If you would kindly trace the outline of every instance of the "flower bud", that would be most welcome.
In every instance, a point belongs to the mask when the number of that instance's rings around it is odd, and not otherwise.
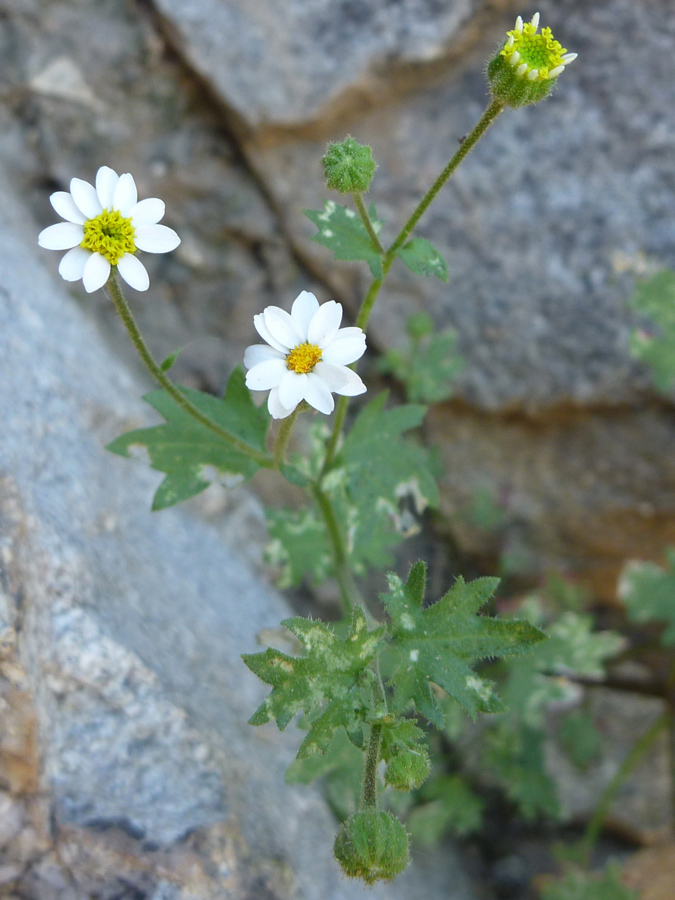
[[[430,762],[428,754],[422,746],[415,749],[407,749],[399,751],[388,763],[385,772],[385,783],[396,790],[409,791],[417,789],[428,777],[430,770]]]
[[[568,53],[553,36],[551,29],[547,27],[538,32],[539,14],[537,12],[529,23],[523,23],[522,17],[518,16],[515,28],[507,33],[507,39],[505,43],[488,65],[487,76],[494,99],[514,108],[536,103],[548,95],[567,65],[576,58],[577,53]]]
[[[352,193],[364,193],[369,190],[377,165],[373,157],[371,147],[367,145],[361,145],[349,135],[344,141],[329,143],[325,154],[322,160],[327,187],[338,191],[343,194]]]
[[[379,879],[392,880],[404,871],[409,861],[408,836],[401,822],[390,813],[373,809],[366,809],[355,814],[340,826],[334,845],[334,853],[344,872],[349,878],[361,878],[369,885]]]

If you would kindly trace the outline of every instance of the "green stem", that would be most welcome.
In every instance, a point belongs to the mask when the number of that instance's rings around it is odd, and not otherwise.
[[[378,768],[382,731],[382,724],[371,724],[370,737],[366,756],[360,809],[377,809],[377,766]]]
[[[106,285],[107,291],[141,359],[152,376],[180,407],[203,425],[240,451],[254,459],[263,467],[271,467],[272,463],[271,459],[255,450],[232,435],[203,413],[187,399],[178,386],[173,383],[162,370],[151,354],[139,330],[119,284],[115,269],[113,269]]]
[[[349,616],[356,605],[366,608],[354,579],[349,564],[347,552],[336,516],[329,498],[317,484],[313,484],[312,491],[325,521],[331,545],[335,567],[335,573],[342,597],[345,615]]]
[[[636,742],[605,790],[598,803],[587,828],[582,843],[582,849],[588,865],[593,850],[600,834],[604,821],[620,789],[645,754],[651,747],[662,731],[667,728],[670,720],[670,713],[664,713],[656,721]]]
[[[488,129],[505,107],[499,100],[493,100],[472,130],[463,140],[458,149],[419,204],[404,226],[389,250],[387,254],[393,256],[396,252],[406,241],[422,216],[458,166]]]
[[[381,243],[379,236],[375,230],[364,202],[361,193],[355,192],[352,194],[355,205],[364,226],[377,250],[384,256],[386,251]]]
[[[298,415],[303,409],[304,405],[304,401],[297,405],[291,415],[282,420],[274,449],[274,462],[275,468],[279,470],[285,462],[285,453],[290,437],[292,430]]]
[[[465,137],[460,146],[416,208],[385,255],[383,261],[383,275],[381,279],[373,279],[361,305],[355,325],[365,331],[375,302],[386,277],[396,257],[397,252],[406,241],[421,218],[458,166],[485,133],[505,107],[498,100],[493,100],[470,133]],[[322,476],[328,471],[333,462],[344,424],[349,398],[341,397],[338,402],[332,433],[330,437],[322,470]],[[370,223],[369,235],[372,225],[360,195],[354,194],[354,199],[366,229]],[[378,238],[376,246],[381,246]]]

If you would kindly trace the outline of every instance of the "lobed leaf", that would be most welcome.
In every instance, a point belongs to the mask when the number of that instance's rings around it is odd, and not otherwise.
[[[145,400],[166,419],[166,424],[129,431],[116,439],[106,448],[112,452],[127,457],[145,456],[153,468],[167,475],[154,496],[152,509],[159,510],[191,498],[207,488],[216,479],[228,485],[239,483],[252,477],[261,466],[249,454],[235,447],[184,411],[165,390],[157,390],[145,396]],[[258,453],[264,453],[270,417],[265,407],[256,407],[246,386],[243,368],[239,366],[231,375],[223,398],[185,388],[180,389],[197,408],[233,436]]]
[[[390,593],[381,596],[391,620],[391,640],[389,653],[394,655],[395,671],[392,677],[395,700],[400,707],[412,700],[418,711],[439,727],[443,727],[442,711],[429,683],[435,683],[460,703],[473,719],[480,712],[498,712],[503,708],[490,683],[476,674],[470,667],[471,663],[484,659],[521,654],[546,637],[540,630],[526,622],[506,621],[478,615],[478,611],[492,595],[498,583],[495,578],[481,578],[467,584],[461,577],[439,601],[424,609],[423,604],[427,566],[421,562],[413,565],[406,585],[396,576],[389,576]]]
[[[383,279],[382,255],[371,239],[357,213],[346,207],[329,200],[324,202],[324,211],[312,210],[303,210],[304,214],[317,226],[319,233],[313,236],[312,240],[332,250],[335,259],[350,261],[363,260],[368,263],[373,278]],[[379,232],[381,225],[377,218],[375,207],[371,205],[369,212],[375,231]]]
[[[305,653],[303,657],[291,657],[271,647],[262,653],[243,655],[244,662],[262,681],[272,686],[272,691],[250,719],[250,724],[258,726],[274,718],[282,731],[297,713],[304,711],[310,718],[310,729],[299,750],[298,758],[308,757],[317,752],[326,753],[336,731],[343,726],[352,739],[358,739],[365,711],[360,690],[365,671],[380,650],[385,628],[377,628],[369,632],[364,612],[358,608],[353,611],[350,630],[345,638],[340,637],[334,628],[321,622],[299,617],[287,619],[283,623],[302,643]]]
[[[449,282],[449,273],[447,263],[436,247],[427,240],[422,238],[413,238],[398,250],[397,254],[407,267],[416,274],[424,276],[435,276],[444,282]]]

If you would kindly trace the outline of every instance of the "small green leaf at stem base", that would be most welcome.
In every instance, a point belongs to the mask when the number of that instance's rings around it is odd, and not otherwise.
[[[160,365],[161,372],[168,373],[175,364],[179,356],[181,349],[179,348],[170,354],[164,359]]]
[[[420,238],[413,238],[397,251],[397,255],[413,273],[423,276],[434,276],[447,283],[449,279],[449,271],[446,261],[434,245],[426,239]]]
[[[310,210],[303,210],[304,214],[317,226],[319,233],[311,239],[332,250],[335,259],[350,261],[362,260],[367,262],[374,279],[383,279],[382,255],[369,236],[365,227],[355,211],[332,201],[324,201],[324,211]],[[377,218],[375,207],[371,205],[369,213],[375,232],[379,232],[381,224]]]
[[[122,456],[145,458],[153,468],[165,473],[166,477],[155,494],[153,509],[159,510],[191,498],[204,490],[214,481],[234,485],[251,478],[261,466],[256,459],[221,438],[179,406],[169,394],[160,389],[145,396],[145,400],[166,419],[166,424],[127,432],[108,445],[107,449]],[[223,399],[201,392],[185,388],[181,391],[193,405],[218,425],[251,449],[259,457],[266,453],[266,437],[270,419],[267,409],[256,407],[245,384],[243,369],[239,367],[232,373]]]

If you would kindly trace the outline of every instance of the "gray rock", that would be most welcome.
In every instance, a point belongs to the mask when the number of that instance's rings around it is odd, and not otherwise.
[[[79,828],[72,852],[93,842],[97,831],[125,834],[136,854],[182,847],[191,831],[205,839],[226,825],[228,850],[243,872],[233,898],[274,888],[276,897],[345,898],[366,896],[365,888],[342,881],[330,852],[335,825],[318,791],[284,785],[283,774],[299,742],[296,730],[252,729],[245,722],[266,691],[240,662],[240,652],[255,650],[258,632],[276,625],[288,612],[280,596],[257,579],[206,524],[180,509],[154,516],[147,508],[158,474],[104,452],[103,444],[145,413],[137,398],[143,389],[108,351],[97,331],[44,268],[32,245],[37,231],[6,186],[0,181],[0,314],[3,441],[1,451],[4,586],[15,607],[5,617],[22,633],[18,656],[34,698],[45,788],[50,792],[55,823],[63,829]],[[468,898],[472,893],[451,851],[445,862],[429,861],[441,897]],[[71,897],[73,864],[67,887],[59,888],[59,869],[45,857],[32,874],[32,897]],[[420,892],[427,876],[424,866],[368,896],[404,897]],[[211,896],[183,881],[180,896]]]
[[[363,79],[394,63],[424,63],[438,57],[480,4],[474,0],[403,0],[393,3],[383,1],[364,3],[352,0],[258,0],[254,3],[238,0],[225,3],[212,0],[155,0],[155,4],[178,35],[183,54],[230,108],[249,126],[269,125],[292,126],[311,121],[349,88],[364,90]]]

